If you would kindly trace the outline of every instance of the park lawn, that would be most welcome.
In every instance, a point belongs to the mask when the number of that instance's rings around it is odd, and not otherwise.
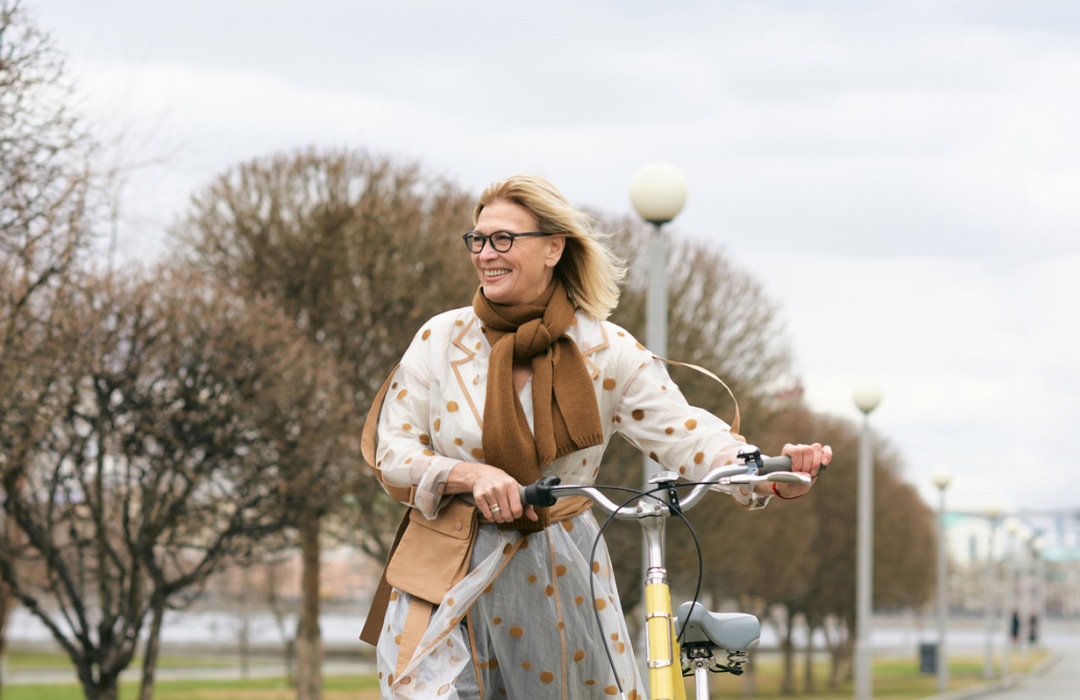
[[[875,658],[873,672],[873,693],[875,697],[905,699],[926,698],[937,694],[937,676],[918,672],[918,659],[913,657]],[[949,662],[949,692],[982,684],[983,657],[956,657]],[[815,666],[816,694],[802,695],[802,664],[796,664],[796,696],[816,700],[850,700],[854,692],[853,684],[848,682],[832,693],[826,689],[828,663],[820,663]],[[757,689],[756,698],[790,698],[780,693],[781,666],[778,660],[774,658],[756,662]],[[714,697],[733,697],[742,695],[744,680],[720,674],[711,687]],[[1012,655],[1010,662],[1013,673],[1027,673],[1048,656],[1046,651]]]
[[[258,679],[245,681],[160,681],[155,684],[154,700],[294,700],[297,692],[282,679]],[[368,675],[352,677],[331,677],[324,679],[323,700],[378,700],[379,696],[377,677]],[[70,684],[29,685],[11,685],[4,687],[4,700],[83,700],[84,696],[79,685]],[[129,700],[138,696],[138,683],[121,683],[120,700]]]
[[[282,679],[257,679],[245,681],[159,681],[155,687],[155,700],[293,700],[296,692]],[[917,700],[935,695],[937,691],[937,676],[919,673],[917,659],[904,657],[900,658],[877,658],[874,663],[874,693],[875,697]],[[379,700],[377,677],[373,675],[358,676],[333,676],[325,678],[323,697],[327,700]],[[83,696],[77,684],[12,685],[4,688],[4,700],[82,700]],[[982,659],[959,657],[950,662],[950,691],[981,684]],[[757,690],[755,697],[767,699],[785,697],[779,693],[780,661],[769,659],[756,662]],[[850,682],[832,693],[825,690],[827,664],[819,663],[815,669],[818,693],[804,696],[801,692],[801,665],[797,671],[798,682],[796,696],[816,700],[850,700],[853,692]],[[744,679],[723,674],[713,676],[712,690],[715,697],[737,697],[742,695]],[[1026,673],[1046,657],[1045,651],[1024,656],[1014,655],[1011,660],[1013,672]],[[138,691],[137,683],[123,683],[119,700],[134,698]],[[692,698],[692,678],[687,687]]]
[[[5,663],[8,669],[19,671],[58,671],[70,669],[74,675],[74,667],[68,656],[60,652],[12,650],[5,652]],[[216,668],[237,667],[239,663],[235,655],[162,655],[158,661],[157,668]],[[129,668],[138,669],[143,661],[140,656],[136,656]],[[259,665],[261,657],[253,657],[250,665]]]

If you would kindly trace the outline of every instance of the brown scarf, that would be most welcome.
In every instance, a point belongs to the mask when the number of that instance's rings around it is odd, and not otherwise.
[[[540,478],[542,469],[558,458],[578,450],[603,443],[603,433],[592,381],[576,343],[564,335],[574,319],[574,308],[561,281],[555,279],[540,296],[528,304],[509,306],[492,303],[478,290],[474,298],[473,307],[492,347],[489,364],[482,441],[485,462],[504,470],[522,484],[528,484]],[[530,361],[533,375],[532,395],[535,433],[531,433],[513,381],[514,361]],[[527,531],[544,529],[549,521],[546,510],[537,508],[541,520],[535,523],[522,516],[506,527]]]

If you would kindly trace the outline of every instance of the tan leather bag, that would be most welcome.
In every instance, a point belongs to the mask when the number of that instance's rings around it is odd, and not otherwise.
[[[428,520],[416,509],[411,509],[408,525],[386,567],[386,579],[389,584],[414,596],[437,605],[441,602],[446,593],[468,573],[474,542],[477,523],[476,507],[460,498],[454,498],[444,506],[434,520]]]

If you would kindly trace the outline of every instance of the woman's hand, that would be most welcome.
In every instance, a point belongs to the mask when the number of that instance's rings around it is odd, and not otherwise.
[[[797,445],[786,444],[782,450],[781,454],[790,457],[792,462],[791,471],[795,473],[804,473],[812,478],[816,478],[822,466],[829,464],[833,456],[831,446],[815,443],[810,445],[801,444]],[[770,489],[779,496],[786,499],[798,498],[806,493],[812,485],[774,483]]]
[[[535,522],[538,516],[532,506],[523,507],[520,497],[518,482],[503,470],[490,465],[471,462],[460,462],[451,469],[447,479],[445,493],[471,493],[478,507],[485,518],[494,522],[510,522],[524,515]]]

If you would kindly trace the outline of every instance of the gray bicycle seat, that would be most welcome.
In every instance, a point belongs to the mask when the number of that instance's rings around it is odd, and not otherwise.
[[[679,633],[685,620],[686,627],[681,643],[707,642],[722,649],[731,651],[751,649],[758,644],[761,629],[759,620],[753,615],[745,613],[714,613],[709,611],[700,603],[686,602],[679,606],[675,629]]]

